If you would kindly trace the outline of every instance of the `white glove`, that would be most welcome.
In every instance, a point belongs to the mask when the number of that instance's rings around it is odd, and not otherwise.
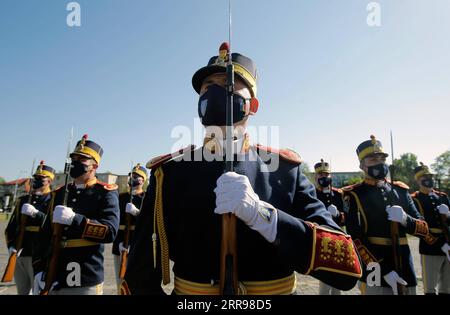
[[[440,214],[444,215],[449,216],[449,208],[446,204],[442,204],[437,207],[437,208]]]
[[[450,261],[450,245],[447,243],[445,244],[441,247],[441,249],[446,255],[448,260]]]
[[[339,212],[336,206],[332,204],[326,209],[330,212],[330,213],[332,216],[333,217],[338,217],[339,213]]]
[[[35,275],[34,279],[33,294],[34,295],[39,295],[42,289],[43,291],[45,284],[45,283],[42,279],[43,272],[39,272],[39,273]]]
[[[42,290],[44,289],[45,285],[45,281],[42,280],[43,272],[40,272],[35,275],[34,280],[33,291],[33,295],[39,295]],[[51,292],[58,284],[58,283],[56,280],[52,285],[50,289]]]
[[[386,211],[388,214],[388,220],[399,223],[403,226],[406,226],[407,222],[407,215],[401,206],[394,205],[396,206],[388,206],[386,207]]]
[[[222,175],[217,181],[217,186],[214,191],[216,195],[216,209],[213,211],[217,214],[233,213],[235,215],[250,227],[258,232],[269,242],[274,242],[277,234],[277,219],[278,221],[277,211],[274,207],[264,201],[260,201],[258,196],[254,191],[247,177],[233,172],[229,172]]]
[[[75,216],[75,213],[71,208],[60,205],[59,205],[55,207],[53,214],[53,223],[56,223],[66,225],[71,225],[73,220]]]
[[[395,271],[391,271],[383,277],[384,279],[392,289],[394,293],[394,295],[398,295],[398,284],[405,286],[407,285],[407,282],[398,275]]]
[[[126,206],[125,212],[130,214],[134,216],[135,216],[139,215],[140,211],[135,205],[131,203],[127,203]]]
[[[8,251],[10,257],[13,253],[17,253],[17,249],[14,247],[12,246],[8,248]]]
[[[39,211],[32,205],[28,203],[26,203],[22,205],[21,212],[23,214],[31,217],[34,218]]]
[[[120,242],[119,245],[119,252],[121,253],[125,251],[128,253],[129,253],[130,246],[127,247],[129,248],[125,248],[123,245],[123,242]]]

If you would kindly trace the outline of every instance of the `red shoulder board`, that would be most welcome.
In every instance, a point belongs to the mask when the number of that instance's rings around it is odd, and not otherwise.
[[[187,147],[173,153],[169,154],[161,155],[152,159],[146,164],[146,168],[151,169],[155,169],[169,161],[186,153],[193,151],[196,147],[195,145],[191,145]]]
[[[258,150],[262,150],[267,152],[270,153],[277,154],[284,160],[291,163],[299,165],[303,162],[299,154],[294,151],[290,149],[277,149],[261,145],[262,144],[257,144],[256,147]]]
[[[416,198],[418,196],[419,192],[417,191],[412,193],[411,192],[411,196],[412,198]]]
[[[392,184],[399,187],[404,189],[408,190],[411,188],[408,185],[403,182],[399,181],[394,181]]]
[[[362,183],[358,183],[356,184],[350,185],[342,188],[343,193],[344,192],[351,191],[355,188],[361,186]]]
[[[57,187],[54,189],[54,192],[59,191],[59,190],[64,188],[65,186],[66,185],[61,185]]]
[[[435,190],[434,191],[435,193],[441,196],[445,196],[444,197],[448,195],[444,192],[439,191]]]
[[[97,184],[101,185],[106,190],[111,191],[116,190],[118,189],[118,185],[116,184],[109,184],[102,182],[97,182]]]

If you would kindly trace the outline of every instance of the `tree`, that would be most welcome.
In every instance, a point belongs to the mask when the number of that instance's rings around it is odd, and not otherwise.
[[[305,162],[304,161],[301,165],[301,170],[304,175],[308,178],[310,182],[314,184],[314,174],[315,173],[311,172],[309,165]]]
[[[436,176],[435,175],[438,186],[438,190],[439,189],[447,193],[450,193],[450,150],[448,150],[436,158],[435,161],[436,162],[431,165],[432,170],[435,172]]]
[[[360,183],[363,181],[364,177],[364,173],[361,172],[359,176],[356,176],[350,177],[346,179],[342,182],[342,187],[344,187]]]
[[[4,178],[0,177],[0,184],[6,183],[5,182]]]
[[[414,191],[420,189],[414,179],[414,170],[419,164],[417,160],[417,156],[412,153],[403,153],[399,159],[394,159],[394,181],[401,181],[407,184]],[[390,168],[392,175],[392,165]]]

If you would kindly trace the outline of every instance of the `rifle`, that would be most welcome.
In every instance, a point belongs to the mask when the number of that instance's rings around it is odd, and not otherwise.
[[[10,282],[13,280],[17,258],[19,257],[22,251],[23,242],[25,234],[25,231],[27,223],[27,216],[20,213],[18,208],[17,215],[20,222],[19,232],[16,241],[16,252],[11,253],[8,259],[8,262],[3,275],[1,282]],[[33,177],[35,164],[35,160],[33,160],[30,179],[30,188],[28,196],[28,203],[31,203],[33,194],[33,188],[32,190],[33,182]],[[17,207],[21,206],[18,202]]]
[[[236,216],[230,213],[222,215],[221,249],[220,258],[220,293],[223,295],[234,295],[238,294],[237,265],[237,252],[236,229]],[[226,118],[226,147],[225,172],[232,172],[234,156],[233,151],[233,138],[234,134],[233,129],[233,103],[234,81],[234,67],[232,62],[231,43],[231,28],[232,24],[231,7],[231,0],[229,0],[229,40],[227,56],[228,60],[226,71],[227,79],[227,95]]]
[[[124,239],[123,244],[124,248],[128,248],[129,244],[130,237],[131,215],[132,214],[127,213],[126,216],[126,224],[124,234]],[[121,253],[121,257],[119,273],[119,279],[121,280],[124,278],[126,270],[128,255],[130,254],[126,251],[122,251]],[[133,193],[132,195],[133,190],[132,183],[130,183],[130,188],[129,192],[130,194],[130,198],[129,202],[132,203],[133,201]],[[130,179],[132,179],[132,175],[134,170],[134,166],[132,162],[132,165],[130,175]],[[138,163],[137,167],[141,166]]]
[[[399,230],[398,223],[391,221],[390,225],[392,248],[392,253],[394,260],[394,266],[395,270],[400,277],[402,273],[401,250],[399,235]],[[390,172],[391,172],[391,182],[394,183],[395,170],[394,161],[394,154],[393,135],[391,130],[390,137],[391,135],[391,152],[392,164]],[[402,284],[397,284],[397,290],[399,295],[405,295],[405,288]],[[392,207],[394,206],[393,189],[389,194],[389,201]]]
[[[62,234],[63,230],[63,225],[54,223],[52,225],[52,237],[51,244],[52,251],[50,260],[47,266],[45,274],[45,284],[44,288],[40,293],[40,295],[48,295],[56,278],[58,263],[61,247]],[[67,206],[68,197],[69,193],[69,181],[70,175],[71,161],[70,156],[71,144],[73,137],[73,128],[72,128],[67,151],[66,160],[64,168],[65,181],[64,192],[64,197],[62,205]]]

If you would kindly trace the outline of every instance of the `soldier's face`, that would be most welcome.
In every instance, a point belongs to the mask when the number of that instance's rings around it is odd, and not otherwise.
[[[386,162],[386,158],[384,155],[380,154],[376,154],[367,157],[363,160],[360,166],[360,167],[363,171],[367,173],[369,167],[374,166],[380,164],[385,164]]]
[[[50,178],[51,177],[43,176],[36,176],[34,177],[36,181],[40,181],[42,184],[41,188],[37,189],[39,190],[41,190],[45,189],[50,186],[50,185],[52,181]]]
[[[202,85],[200,92],[200,96],[204,94],[207,90],[209,85],[215,84],[224,87],[226,87],[226,74],[224,73],[218,73],[210,76],[205,79]],[[250,99],[251,98],[251,94],[249,89],[246,85],[239,77],[235,76],[235,91],[234,93],[239,95],[246,99]]]
[[[316,174],[316,180],[318,180],[322,178],[329,178],[327,177],[331,178],[331,174],[323,172]]]
[[[88,173],[98,168],[98,164],[92,159],[79,155],[74,155],[72,158],[72,160],[79,161],[85,165],[88,166]]]

